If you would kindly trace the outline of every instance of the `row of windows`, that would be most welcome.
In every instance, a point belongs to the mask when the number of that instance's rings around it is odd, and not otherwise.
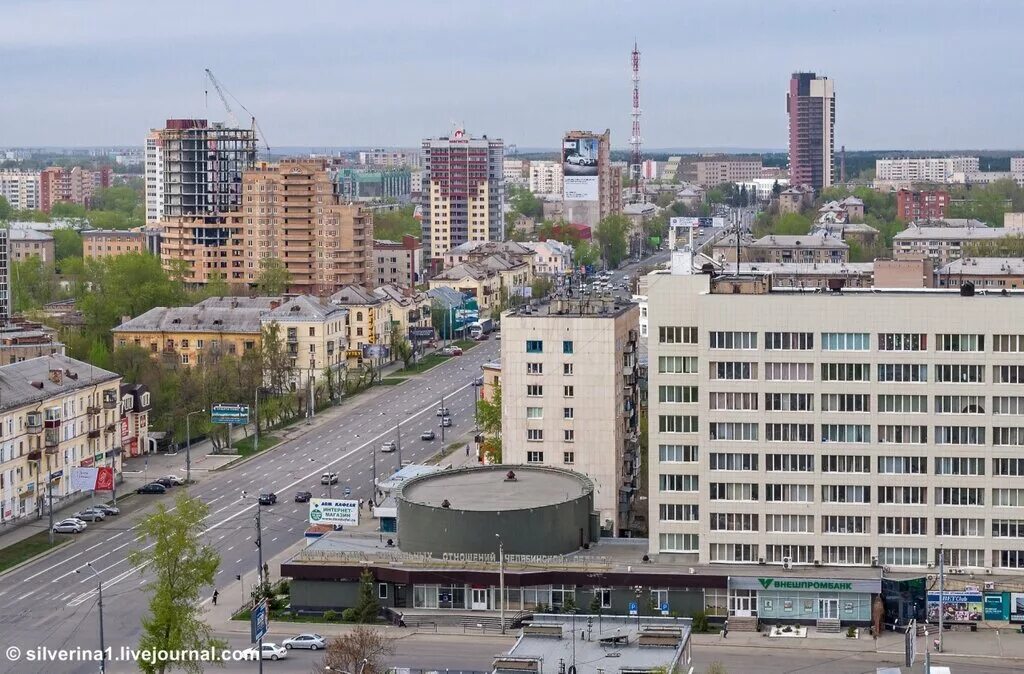
[[[928,412],[928,396],[911,394],[877,394],[876,407],[879,413],[911,414]],[[934,414],[986,414],[985,396],[971,395],[935,395],[934,400]],[[871,394],[851,393],[822,393],[821,397],[821,412],[858,413],[871,411]],[[815,411],[814,393],[764,393],[764,409],[770,411]],[[754,392],[711,392],[709,396],[711,410],[758,410],[758,394]],[[1024,396],[992,396],[992,413],[996,415],[1024,415]],[[659,390],[659,402],[697,402],[697,392],[695,387],[661,386]],[[672,399],[671,395],[661,393],[662,389],[689,389],[685,395],[692,399],[682,400]]]
[[[934,474],[942,476],[957,475],[986,475],[986,459],[979,457],[933,457]],[[756,453],[742,452],[710,452],[709,457],[709,471],[758,471],[760,455]],[[788,453],[772,453],[765,455],[764,469],[770,472],[815,472],[816,456],[812,454]],[[928,473],[928,461],[926,457],[904,456],[877,456],[875,460],[877,474],[918,474],[923,475]],[[872,457],[860,455],[826,455],[821,457],[820,465],[822,473],[871,473]],[[698,454],[697,446],[687,445],[659,445],[659,458],[662,463],[685,462],[696,462]],[[997,476],[1024,476],[1024,458],[992,458],[992,475]]]
[[[526,353],[537,354],[544,352],[543,340],[526,340]],[[574,352],[573,340],[562,340],[562,354],[573,354]]]
[[[928,351],[928,335],[923,333],[876,333],[876,348],[881,351]],[[985,334],[973,334],[939,333],[935,335],[935,350],[942,352],[985,352]],[[821,350],[850,351],[869,351],[871,344],[870,333],[848,333],[822,332],[821,337]],[[765,332],[765,348],[769,350],[814,350],[814,332]],[[750,331],[710,331],[709,335],[710,349],[756,349],[758,333]],[[667,344],[698,344],[697,327],[661,326],[659,330],[659,342]],[[993,352],[1024,352],[1024,335],[1014,334],[998,334],[993,336]]]
[[[944,445],[986,445],[987,428],[983,426],[934,426],[933,444]],[[923,425],[878,425],[876,441],[880,444],[928,444],[928,427]],[[825,443],[834,442],[864,444],[871,442],[871,426],[866,424],[822,424],[820,428],[820,442]],[[815,443],[814,424],[802,423],[765,423],[765,442],[792,442]],[[759,424],[748,422],[710,422],[709,427],[709,438],[716,441],[759,441]],[[659,432],[697,432],[697,416],[659,415]],[[1024,427],[992,427],[992,445],[997,446],[1024,446]]]
[[[932,500],[935,505],[976,506],[985,506],[985,489],[976,487],[934,487]],[[821,503],[871,503],[872,489],[869,485],[844,485],[820,485]],[[876,496],[878,504],[893,504],[923,505],[928,503],[928,487],[889,486],[878,486]],[[756,483],[710,482],[709,486],[710,500],[735,501],[759,501],[760,485]],[[794,485],[766,484],[766,501],[812,502],[815,487],[811,485]],[[1024,503],[1024,488],[992,488],[992,507],[1017,507]]]
[[[888,383],[925,383],[929,381],[928,364],[877,364],[876,381]],[[820,380],[826,382],[871,382],[871,363],[820,363]],[[940,383],[985,383],[985,366],[964,364],[935,364],[934,369],[934,381]],[[814,364],[798,362],[766,362],[763,367],[766,381],[800,381],[809,382],[814,380]],[[758,380],[759,363],[750,361],[711,361],[709,365],[709,380]],[[697,374],[697,358],[692,356],[659,356],[659,374]],[[1024,384],[1024,365],[992,365],[993,383]]]
[[[880,564],[886,566],[924,566],[928,564],[938,564],[941,555],[948,566],[985,568],[986,551],[978,549],[935,549],[931,558],[927,548],[878,547],[873,555],[870,547],[862,546],[821,546],[821,558],[815,555],[815,545],[771,544],[765,546],[763,557],[759,552],[761,548],[758,544],[736,543],[713,543],[709,545],[710,562],[723,563],[761,562],[774,564],[785,563],[802,564],[823,563],[827,565],[859,565]],[[699,552],[698,534],[661,534],[659,541],[661,552]],[[1024,550],[992,550],[990,559],[992,567],[1020,569],[1024,567]]]
[[[821,534],[850,535],[865,535],[874,533],[879,535],[924,536],[929,535],[929,519],[924,517],[892,516],[879,516],[874,519],[868,516],[844,515],[821,515],[818,519]],[[935,536],[970,537],[984,537],[987,531],[985,518],[933,518],[932,523]],[[768,514],[764,516],[765,533],[782,533],[815,534],[815,515],[793,514]],[[709,528],[713,531],[759,532],[759,515],[750,513],[713,513],[709,517]],[[1024,519],[992,519],[990,529],[992,538],[1024,538]],[[697,521],[697,506],[687,506],[663,504],[659,513],[661,521]],[[871,531],[872,520],[876,525],[876,532]]]

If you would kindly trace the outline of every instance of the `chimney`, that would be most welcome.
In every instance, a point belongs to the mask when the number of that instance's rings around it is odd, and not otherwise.
[[[51,383],[59,385],[63,382],[63,371],[58,368],[53,368],[49,370],[49,375],[48,377]]]
[[[275,310],[281,306],[281,301],[276,299],[270,302],[270,308],[272,311]]]

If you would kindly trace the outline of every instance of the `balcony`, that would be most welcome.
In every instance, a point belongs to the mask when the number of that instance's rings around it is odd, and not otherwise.
[[[103,429],[105,433],[114,433],[117,429],[117,424],[115,423],[110,423]]]
[[[116,392],[112,390],[103,392],[103,407],[110,410],[115,409],[118,401]]]
[[[89,415],[98,415],[100,412],[100,407],[96,405],[88,405],[85,412]]]
[[[38,414],[31,414],[27,416],[27,429],[29,433],[36,434],[40,433],[43,428],[42,416]]]
[[[88,430],[87,437],[90,439],[95,439],[100,437],[100,430],[98,429]]]
[[[58,429],[47,428],[44,437],[44,445],[47,449],[49,453],[50,450],[56,451],[60,441]]]
[[[38,449],[34,450],[28,451],[27,458],[28,461],[35,461],[37,462],[41,460],[42,456],[42,451]]]

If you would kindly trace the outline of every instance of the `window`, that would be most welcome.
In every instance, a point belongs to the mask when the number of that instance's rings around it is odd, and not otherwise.
[[[777,514],[768,514],[766,517],[766,528],[769,533],[814,533],[813,516],[809,515]]]
[[[759,455],[755,453],[724,453],[714,452],[709,455],[709,469],[713,471],[758,471],[758,465]]]
[[[879,547],[878,552],[879,563],[888,566],[924,566],[928,560],[926,548],[901,548]]]
[[[993,475],[998,476],[1024,476],[1024,458],[993,458]]]
[[[759,547],[755,544],[725,543],[714,543],[710,545],[709,552],[711,562],[727,562],[731,563],[740,562],[753,562],[757,560]]]
[[[878,382],[928,382],[927,365],[923,364],[884,364],[880,363],[877,367],[878,377]]]
[[[1024,334],[998,334],[993,336],[993,350],[996,352],[1020,352],[1024,351]]]
[[[941,351],[964,352],[984,352],[984,335],[978,334],[936,334],[936,350]]]
[[[984,491],[982,488],[960,487],[942,487],[935,489],[936,501],[936,505],[977,506],[984,506]]]
[[[877,442],[881,444],[923,444],[927,442],[927,427],[914,425],[879,425],[877,428]]]
[[[563,442],[574,442],[574,429],[563,429]]]
[[[823,515],[821,518],[821,529],[822,533],[840,534],[862,534],[869,533],[868,517],[863,516],[837,515]]]
[[[781,563],[788,561],[792,563],[807,564],[811,563],[815,559],[814,550],[814,546],[796,545],[766,545],[765,559],[767,563]]]
[[[769,362],[765,364],[765,379],[771,381],[813,381],[814,375],[813,363],[770,362]]]
[[[978,518],[935,518],[935,536],[977,537],[985,536],[985,520]]]
[[[659,432],[664,433],[693,433],[698,431],[698,416],[674,415],[659,415]]]
[[[915,456],[879,456],[877,459],[877,472],[880,474],[927,474],[927,462],[925,457]]]
[[[868,333],[831,333],[827,332],[821,334],[822,340],[822,350],[829,351],[868,351],[870,348],[870,338]]]
[[[378,599],[388,599],[388,585],[385,583],[378,583]]]
[[[190,362],[189,354],[184,353],[180,355],[181,363],[182,364],[187,366]]]
[[[527,375],[543,375],[543,363],[526,362],[527,368]]]
[[[801,484],[772,484],[770,483],[765,485],[765,501],[772,502],[797,502],[808,503],[813,502],[814,498],[813,496],[814,486]]]
[[[564,451],[563,454],[563,463],[568,464],[574,464],[574,451]]]
[[[993,368],[993,383],[1011,383],[1015,384],[1024,383],[1024,365],[995,365]]]
[[[984,396],[962,395],[944,395],[942,396],[935,396],[935,414],[984,414]]]
[[[814,407],[814,399],[813,394],[807,393],[765,393],[765,409],[771,411],[813,411]],[[756,401],[753,409],[756,409]]]
[[[765,467],[767,471],[796,472],[814,472],[814,467],[815,463],[813,454],[767,454]]]
[[[759,484],[753,483],[720,483],[712,482],[710,485],[710,500],[733,501],[757,501]]]
[[[563,363],[563,375],[568,376],[572,376],[574,370],[573,363]]]
[[[814,346],[813,333],[803,332],[765,332],[765,349],[770,350],[813,350]]]
[[[563,397],[570,398],[574,397],[574,385],[567,385],[563,387]]]
[[[813,424],[771,423],[765,424],[766,432],[766,441],[783,442],[814,442],[814,429]]]
[[[659,477],[659,490],[663,492],[694,492],[698,491],[698,475],[692,475],[660,474]]]
[[[658,365],[658,372],[661,374],[693,374],[697,373],[697,358],[694,356],[659,356]]]
[[[869,547],[852,546],[822,546],[822,562],[827,565],[866,565],[870,563],[871,557]]]
[[[822,381],[870,381],[870,368],[869,364],[863,363],[821,363],[821,377]]]
[[[543,353],[543,341],[539,340],[526,340],[526,353]]]
[[[757,363],[745,362],[710,362],[710,379],[715,380],[748,380],[757,379]]]
[[[858,455],[843,454],[839,455],[823,455],[821,458],[821,471],[824,473],[869,473],[871,464],[870,457],[865,455]]]
[[[563,340],[562,344],[563,354],[570,355],[574,353],[574,345],[572,340]]]
[[[666,344],[697,344],[697,327],[659,326],[659,343]]]
[[[757,350],[757,332],[716,331],[709,332],[710,349],[741,350]]]
[[[712,513],[710,517],[710,529],[713,531],[731,531],[758,532],[758,514],[736,513]]]
[[[936,426],[934,442],[939,444],[985,445],[985,427],[981,426]]]
[[[1020,396],[993,396],[992,401],[992,413],[998,415],[1024,415],[1024,397]]]
[[[698,521],[698,505],[673,504],[659,504],[659,519],[662,521]]]
[[[992,505],[996,507],[1020,507],[1024,506],[1024,489],[1020,488],[994,488],[992,491]]]
[[[1016,519],[994,519],[992,522],[992,536],[995,538],[1024,538],[1024,520]]]
[[[877,486],[877,502],[880,504],[925,505],[927,502],[927,487],[905,486]]]
[[[570,420],[574,418],[574,408],[570,407],[563,407],[563,419]]]
[[[698,457],[698,449],[696,445],[659,445],[659,461],[665,463],[683,463],[696,462]]]
[[[189,347],[189,340],[187,339],[182,339],[180,345],[180,347],[184,349]]]
[[[759,424],[755,423],[725,422],[712,422],[709,428],[710,440],[757,441]]]
[[[883,351],[927,351],[927,335],[915,333],[878,333],[877,338],[878,350]]]
[[[967,549],[945,548],[942,552],[945,558],[945,563],[950,566],[961,567],[981,567],[985,566],[984,557],[984,551],[980,549]],[[935,550],[935,564],[938,564],[940,556],[940,550]]]
[[[596,598],[599,600],[601,608],[611,608],[611,590],[604,588],[595,588],[594,593]]]
[[[659,552],[698,552],[698,534],[666,533],[661,533],[659,536]]]
[[[667,385],[661,385],[659,388],[659,403],[696,403],[698,400],[697,386]]]
[[[928,531],[927,522],[927,518],[921,517],[878,517],[878,535],[927,535]]]
[[[527,441],[543,441],[543,429],[527,429]]]
[[[985,459],[980,457],[935,457],[934,463],[935,467],[934,475],[985,475]]]
[[[527,463],[542,463],[544,459],[544,453],[541,451],[527,451]]]
[[[543,385],[537,384],[528,384],[527,387],[527,397],[543,397]]]
[[[822,412],[870,412],[870,396],[867,394],[844,394],[835,393],[831,394],[821,394]]]
[[[870,443],[870,426],[866,424],[861,425],[855,424],[821,424],[821,442]]]
[[[963,383],[984,383],[985,379],[984,374],[984,366],[980,365],[948,364],[937,364],[935,367],[935,382]]]
[[[527,419],[543,419],[543,407],[527,407],[526,410],[527,414],[526,415]]]
[[[870,503],[870,487],[859,485],[822,485],[822,502],[829,503]]]

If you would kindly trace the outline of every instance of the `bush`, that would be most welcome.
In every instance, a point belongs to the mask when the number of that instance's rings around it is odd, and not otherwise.
[[[783,633],[789,633],[793,632],[793,627],[788,625],[786,625],[782,630]]]
[[[279,580],[277,592],[283,595],[290,595],[290,580],[286,579]]]
[[[590,604],[590,610],[591,614],[599,614],[601,611],[601,603],[599,598],[596,595],[592,600]]]
[[[328,610],[323,613],[323,618],[325,622],[332,622],[338,619],[339,615],[336,611]]]
[[[856,633],[856,628],[853,626],[849,626],[847,630],[846,636],[849,638],[854,638],[858,635]]]
[[[341,615],[341,619],[345,622],[358,622],[358,611],[354,608],[348,608],[343,611]]]
[[[708,631],[709,625],[706,613],[702,611],[694,614],[692,618],[692,628],[695,633],[703,633]]]

